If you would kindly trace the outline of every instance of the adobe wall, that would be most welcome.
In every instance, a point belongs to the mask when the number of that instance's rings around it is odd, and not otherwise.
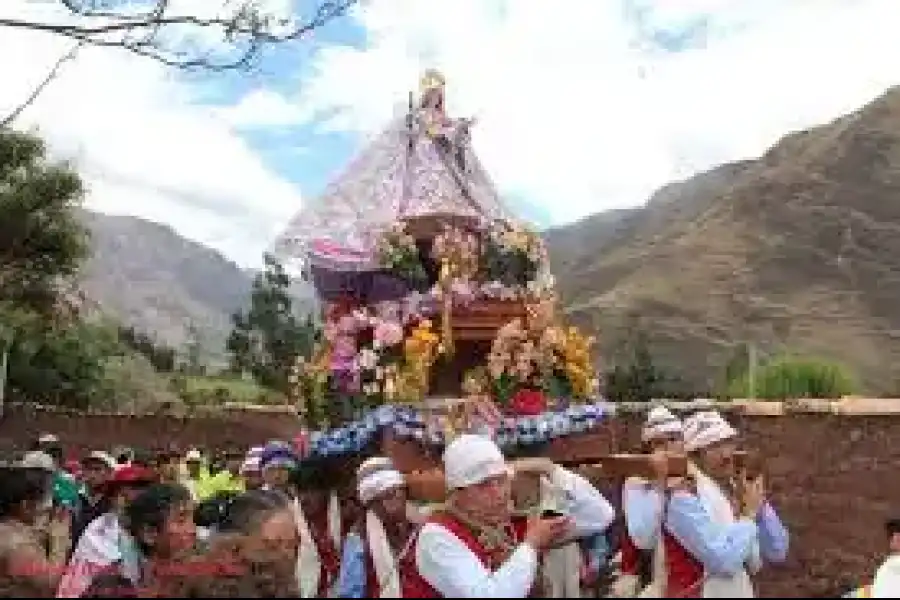
[[[873,559],[884,550],[883,522],[888,518],[900,516],[900,414],[836,415],[833,408],[809,408],[801,413],[767,416],[747,413],[783,412],[769,404],[764,410],[744,409],[731,411],[730,419],[746,436],[748,447],[761,450],[767,457],[774,500],[792,534],[791,558],[786,566],[770,569],[760,578],[760,596],[807,597],[833,594],[842,585],[859,583],[872,575]],[[78,415],[12,408],[0,422],[0,445],[21,447],[42,432],[54,432],[70,445],[85,449],[123,444],[155,447],[171,442],[211,445],[239,444],[247,446],[272,438],[289,438],[298,426],[292,414],[255,411],[244,411],[202,418],[180,418],[165,416]],[[625,411],[616,418],[612,428],[618,448],[627,449],[637,445],[641,415]]]

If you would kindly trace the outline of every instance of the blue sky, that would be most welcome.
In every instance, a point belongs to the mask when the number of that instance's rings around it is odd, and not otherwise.
[[[811,2],[772,0],[567,0],[563,11],[558,0],[365,0],[365,8],[300,42],[271,49],[252,73],[185,76],[140,58],[105,49],[82,51],[23,117],[20,126],[39,128],[56,154],[77,164],[89,186],[88,205],[104,212],[134,215],[171,225],[182,235],[213,247],[246,266],[252,266],[288,221],[402,105],[424,67],[439,67],[447,76],[449,110],[456,116],[475,116],[474,145],[507,201],[520,215],[541,225],[566,223],[602,210],[639,205],[660,186],[724,162],[758,155],[789,131],[825,122],[864,104],[898,81],[900,13],[892,0],[818,0]],[[22,100],[67,47],[65,41],[41,34],[13,31],[0,34],[0,53],[21,58],[5,66],[0,115]],[[24,0],[3,0],[0,16],[46,17],[47,6]],[[302,12],[313,0],[260,0],[275,15]],[[222,0],[170,0],[192,11],[222,11]],[[217,50],[222,40],[204,40]]]

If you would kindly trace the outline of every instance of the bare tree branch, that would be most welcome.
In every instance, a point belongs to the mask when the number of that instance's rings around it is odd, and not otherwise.
[[[37,98],[58,75],[63,65],[67,62],[75,58],[78,52],[84,45],[85,43],[79,42],[57,60],[52,67],[44,79],[40,82],[23,102],[13,109],[11,113],[0,120],[0,129],[9,127]]]
[[[95,0],[57,0],[73,18],[72,22],[51,23],[18,19],[0,18],[0,27],[44,32],[72,39],[82,45],[119,48],[175,68],[221,71],[246,69],[250,67],[263,49],[269,46],[300,39],[333,20],[342,16],[361,0],[323,0],[309,19],[298,24],[264,14],[255,0],[241,0],[231,15],[219,17],[205,17],[197,15],[171,13],[169,0],[153,0],[144,11],[112,10],[103,6],[97,8]],[[197,33],[204,31],[221,31],[222,42],[233,51],[224,57],[182,48],[164,39],[166,30],[177,27]]]

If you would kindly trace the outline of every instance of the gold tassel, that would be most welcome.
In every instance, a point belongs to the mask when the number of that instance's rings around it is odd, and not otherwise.
[[[452,328],[452,291],[451,293],[452,269],[450,263],[447,259],[443,259],[441,269],[441,285],[443,296],[442,327],[442,352],[447,357],[451,357],[454,352],[454,344]]]

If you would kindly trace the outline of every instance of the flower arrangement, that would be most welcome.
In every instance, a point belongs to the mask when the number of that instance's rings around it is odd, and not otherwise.
[[[316,344],[313,350],[311,358],[307,362],[301,355],[297,358],[290,382],[292,389],[292,395],[298,403],[301,416],[307,426],[312,427],[320,426],[327,421],[327,399],[330,375],[330,347],[326,340]]]
[[[545,409],[546,398],[576,400],[589,398],[596,393],[597,384],[592,363],[591,350],[594,340],[583,335],[575,327],[563,328],[553,324],[552,300],[529,307],[527,322],[517,318],[499,329],[486,361],[494,396],[500,404],[519,414],[534,414]]]
[[[448,279],[466,281],[473,280],[477,275],[479,259],[479,241],[475,235],[461,228],[448,226],[434,239],[432,247],[432,257],[443,265],[446,272],[441,272],[441,279]]]
[[[595,341],[593,337],[585,336],[575,327],[569,327],[562,339],[562,343],[557,351],[562,361],[562,365],[571,389],[572,397],[587,397],[597,393],[598,383],[597,379],[594,375],[594,369],[591,358],[591,350]]]
[[[400,389],[403,393],[403,397],[408,400],[421,400],[427,392],[428,388],[430,371],[440,353],[440,337],[434,328],[433,324],[430,320],[424,319],[417,324],[405,339],[403,345],[403,365],[399,373]]]
[[[401,223],[396,223],[379,238],[376,248],[379,265],[385,270],[405,281],[412,289],[420,289],[427,283],[428,277],[415,238],[407,232],[405,224]]]
[[[328,345],[327,354],[316,360],[327,370],[334,392],[344,397],[354,397],[367,406],[404,401],[418,401],[426,394],[430,369],[438,355],[439,339],[430,320],[419,319],[409,322],[404,319],[399,302],[386,302],[370,307],[357,307],[348,311],[329,311],[332,319],[325,324],[325,339]]]
[[[530,287],[539,277],[547,260],[547,253],[541,237],[535,232],[519,224],[497,223],[489,229],[482,243],[481,266],[481,275],[488,281],[494,281],[509,286]]]

